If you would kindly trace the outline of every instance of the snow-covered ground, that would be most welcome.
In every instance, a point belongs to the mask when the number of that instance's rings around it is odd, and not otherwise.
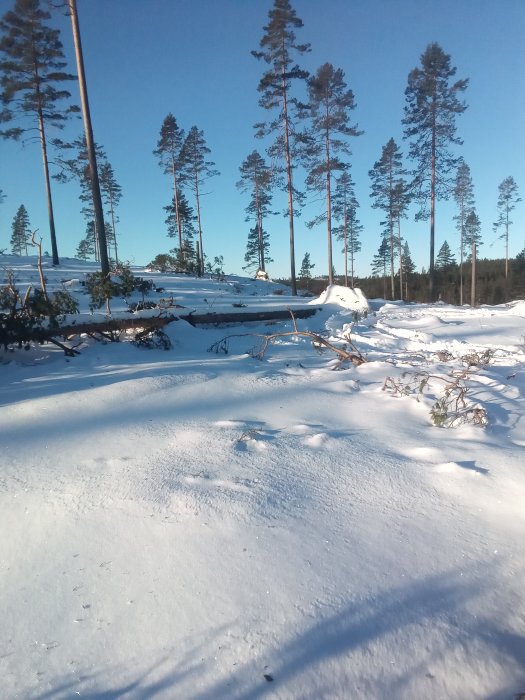
[[[317,300],[293,299],[278,285],[232,277],[220,282],[140,272],[165,288],[162,295],[189,309],[225,311],[303,306],[309,301],[322,309],[313,317],[298,322],[299,329],[327,331],[333,340],[346,336],[369,361],[359,366],[341,366],[331,351],[317,352],[307,338],[287,336],[272,344],[261,361],[248,354],[258,339],[245,335],[229,340],[228,354],[209,353],[208,347],[226,335],[291,331],[291,322],[222,328],[195,328],[180,320],[167,327],[173,350],[141,350],[128,343],[85,342],[74,359],[50,345],[0,355],[0,602],[0,697],[7,700],[130,699],[252,700],[263,697],[285,699],[509,699],[525,691],[525,302],[477,309],[370,301],[370,314],[355,323],[353,312],[363,306],[362,299],[337,288]],[[91,265],[65,260],[60,268],[45,270],[51,287],[62,280],[88,306],[80,281]],[[446,420],[457,427],[435,427],[429,414],[433,406],[453,383]],[[37,275],[33,260],[3,257],[0,264],[15,267],[21,284]]]

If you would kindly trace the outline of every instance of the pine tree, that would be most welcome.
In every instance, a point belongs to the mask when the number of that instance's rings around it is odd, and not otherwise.
[[[308,78],[308,72],[302,69],[295,63],[294,55],[302,55],[310,50],[309,45],[296,43],[295,29],[301,28],[303,24],[288,0],[274,0],[274,6],[269,12],[269,23],[263,28],[264,34],[260,42],[261,51],[252,51],[252,55],[271,66],[263,75],[259,83],[258,90],[261,94],[259,105],[264,109],[277,111],[277,116],[270,122],[257,124],[257,135],[261,137],[273,133],[277,133],[277,139],[271,154],[280,155],[285,164],[286,178],[286,188],[288,199],[291,281],[291,295],[297,295],[295,265],[294,218],[294,202],[297,192],[293,184],[294,129],[292,127],[293,116],[291,112],[297,105],[297,99],[290,96],[292,81],[302,82]]]
[[[207,161],[206,158],[211,151],[206,144],[203,131],[194,126],[192,126],[183,144],[181,155],[181,160],[183,164],[183,182],[194,192],[197,217],[197,225],[199,240],[199,255],[197,263],[199,276],[204,274],[204,256],[201,211],[201,189],[204,182],[210,178],[219,175],[219,171],[212,167],[216,164],[211,161]]]
[[[399,222],[408,205],[407,187],[404,178],[407,172],[403,169],[401,151],[392,137],[382,149],[381,158],[375,163],[373,168],[368,172],[372,182],[372,190],[373,208],[380,208],[386,214],[385,229],[385,234],[388,238],[390,246],[390,270],[392,299],[395,299],[395,276],[394,261],[397,254],[401,259],[401,238],[399,233],[397,240],[394,231],[397,222],[399,232]],[[402,267],[400,259],[400,296],[402,299]]]
[[[170,112],[165,118],[161,127],[159,139],[157,143],[157,147],[153,152],[159,161],[159,165],[162,167],[165,174],[170,174],[173,181],[173,197],[178,235],[179,239],[179,250],[183,249],[182,232],[182,225],[179,216],[179,203],[178,198],[180,190],[180,182],[183,165],[181,157],[181,152],[184,141],[184,132],[178,125],[174,115]]]
[[[415,197],[420,204],[420,210],[415,219],[427,219],[430,215],[430,244],[429,293],[430,301],[434,301],[435,293],[434,256],[435,234],[435,207],[436,199],[447,199],[451,188],[450,173],[458,164],[448,149],[451,144],[463,143],[456,135],[456,116],[466,110],[466,104],[459,99],[459,95],[467,88],[468,80],[460,80],[451,84],[451,80],[456,72],[456,68],[451,66],[450,58],[437,43],[431,43],[421,57],[421,68],[412,69],[408,77],[408,83],[405,93],[406,98],[405,115],[403,122],[406,127],[404,137],[410,140],[410,148],[409,157],[417,163],[412,184]]]
[[[456,265],[456,261],[453,255],[449,245],[447,241],[444,241],[437,255],[436,260],[436,269],[440,269],[443,270],[451,267]]]
[[[387,299],[387,270],[390,258],[390,248],[388,240],[386,236],[382,235],[381,243],[376,254],[374,255],[372,263],[372,271],[374,275],[383,277],[383,297]]]
[[[306,182],[309,189],[319,192],[324,192],[326,197],[326,210],[307,225],[312,226],[322,221],[327,221],[328,259],[328,283],[333,285],[332,220],[332,179],[334,175],[347,169],[348,165],[340,157],[351,153],[347,138],[362,134],[355,125],[350,124],[350,112],[356,107],[353,93],[347,86],[344,80],[344,72],[340,69],[335,69],[332,64],[326,63],[319,68],[315,76],[311,77],[308,82],[309,108],[312,121],[309,137],[310,141],[307,152],[307,158],[309,171]]]
[[[30,224],[27,211],[23,203],[19,208],[12,222],[11,249],[13,254],[16,255],[28,255],[28,245],[30,244],[31,238]]]
[[[341,223],[334,230],[338,238],[343,244],[345,286],[348,286],[348,262],[350,258],[350,277],[351,287],[354,287],[354,274],[355,256],[361,249],[360,235],[363,227],[357,216],[357,211],[359,204],[355,195],[354,186],[350,173],[346,169],[337,180],[333,200],[333,214],[334,220]]]
[[[458,214],[454,217],[457,222],[457,227],[460,234],[460,305],[463,305],[463,264],[465,252],[465,222],[467,214],[474,206],[474,193],[472,180],[469,166],[465,163],[464,159],[459,157],[454,190],[454,197],[459,209]]]
[[[481,223],[474,209],[472,209],[467,216],[465,222],[465,246],[471,250],[470,258],[471,262],[471,306],[475,306],[476,302],[476,273],[477,251],[480,244],[481,246]]]
[[[239,169],[241,174],[241,179],[235,184],[242,193],[250,192],[250,202],[246,208],[247,216],[246,221],[255,219],[256,242],[253,238],[253,229],[251,229],[248,238],[247,252],[244,258],[248,265],[242,269],[250,269],[255,261],[254,241],[257,243],[257,268],[266,271],[267,254],[269,250],[269,235],[263,230],[263,220],[270,213],[270,206],[272,199],[271,191],[273,178],[271,169],[266,164],[263,158],[255,149],[243,162]]]
[[[115,265],[119,267],[116,225],[118,218],[116,214],[116,209],[122,196],[122,189],[117,180],[112,166],[106,158],[100,166],[100,171],[99,175],[101,192],[103,198],[103,202],[106,206],[106,212],[110,217],[111,221],[110,226],[111,231],[106,226],[108,245],[113,244],[115,255]]]
[[[493,227],[496,233],[501,227],[503,230],[499,237],[505,241],[505,279],[508,280],[509,262],[509,228],[513,223],[509,217],[510,213],[515,209],[515,205],[521,201],[518,192],[518,187],[513,177],[509,176],[502,181],[498,188],[499,195],[497,204],[498,212],[498,218]]]
[[[39,0],[16,0],[14,9],[6,13],[0,21],[0,101],[3,107],[0,113],[0,124],[18,120],[20,125],[0,131],[0,135],[5,138],[19,139],[37,127],[41,146],[47,201],[53,265],[59,264],[49,170],[47,143],[47,127],[62,128],[69,115],[78,111],[78,107],[59,109],[55,103],[71,98],[71,94],[60,86],[65,82],[75,80],[75,76],[64,71],[66,65],[58,31],[44,24],[50,18],[50,14],[40,8]],[[26,127],[24,120],[27,116],[30,120]]]
[[[103,208],[98,171],[96,148],[93,131],[88,96],[78,13],[76,0],[67,0],[67,7],[71,22],[77,69],[86,144],[89,167],[89,174],[93,205],[96,237],[102,277],[109,278],[110,269]]]

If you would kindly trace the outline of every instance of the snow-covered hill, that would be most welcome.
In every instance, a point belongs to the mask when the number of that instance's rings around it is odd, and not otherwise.
[[[246,334],[292,330],[291,322],[220,328],[195,328],[180,320],[167,327],[173,350],[142,350],[128,343],[83,342],[80,355],[70,359],[52,345],[3,354],[0,366],[0,599],[0,697],[28,700],[103,699],[336,699],[509,698],[525,690],[525,410],[525,302],[477,309],[370,301],[370,314],[356,322],[353,311],[364,306],[362,298],[334,288],[318,299],[294,299],[279,285],[236,278],[217,281],[134,272],[150,277],[181,305],[189,309],[287,308],[311,302],[322,309],[297,327],[326,333],[334,342],[351,343],[369,360],[360,366],[341,366],[334,355],[316,350],[306,338],[287,336],[271,345],[262,361],[249,355],[257,339]],[[93,266],[66,260],[59,269],[46,269],[50,285],[67,284],[88,311],[81,278]],[[14,267],[21,286],[37,276],[35,260],[3,258],[2,264]],[[433,425],[430,410],[449,392],[447,428]],[[207,351],[214,342],[233,333],[226,355]]]

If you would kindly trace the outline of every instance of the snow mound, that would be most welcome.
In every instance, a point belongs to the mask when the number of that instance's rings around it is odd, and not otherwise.
[[[307,303],[314,305],[325,304],[333,304],[343,308],[361,312],[369,312],[368,302],[362,291],[358,288],[349,288],[337,285],[331,285],[317,298]]]

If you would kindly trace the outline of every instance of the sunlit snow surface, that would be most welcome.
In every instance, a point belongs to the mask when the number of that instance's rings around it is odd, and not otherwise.
[[[292,331],[291,322],[200,329],[178,320],[167,327],[173,350],[140,350],[127,343],[83,342],[80,356],[69,358],[52,345],[2,354],[0,368],[0,601],[0,698],[30,700],[101,699],[311,699],[508,699],[525,690],[525,302],[477,309],[369,301],[369,314],[356,321],[355,305],[336,298],[348,293],[335,287],[318,300],[290,298],[279,284],[230,277],[222,282],[139,272],[164,288],[162,296],[198,313],[292,308],[312,302],[321,309],[313,318],[297,321],[299,329],[326,331],[333,342],[353,346],[369,360],[359,367],[341,366],[331,352],[318,353],[307,338],[286,336],[271,345],[262,361],[249,355],[260,340],[245,334]],[[488,348],[493,352],[489,365],[471,368],[466,401],[486,411],[488,426],[434,427],[428,414],[445,378],[469,365],[462,358],[482,355]],[[89,313],[81,281],[92,266],[65,260],[59,269],[45,269],[51,289],[62,281],[79,297],[83,313]],[[425,394],[397,397],[382,389],[386,378],[404,381],[419,372],[434,376]],[[38,279],[35,261],[3,256],[1,265],[14,268],[21,285]],[[228,355],[207,352],[212,343],[231,334]],[[114,312],[124,312],[123,302],[114,302]]]

